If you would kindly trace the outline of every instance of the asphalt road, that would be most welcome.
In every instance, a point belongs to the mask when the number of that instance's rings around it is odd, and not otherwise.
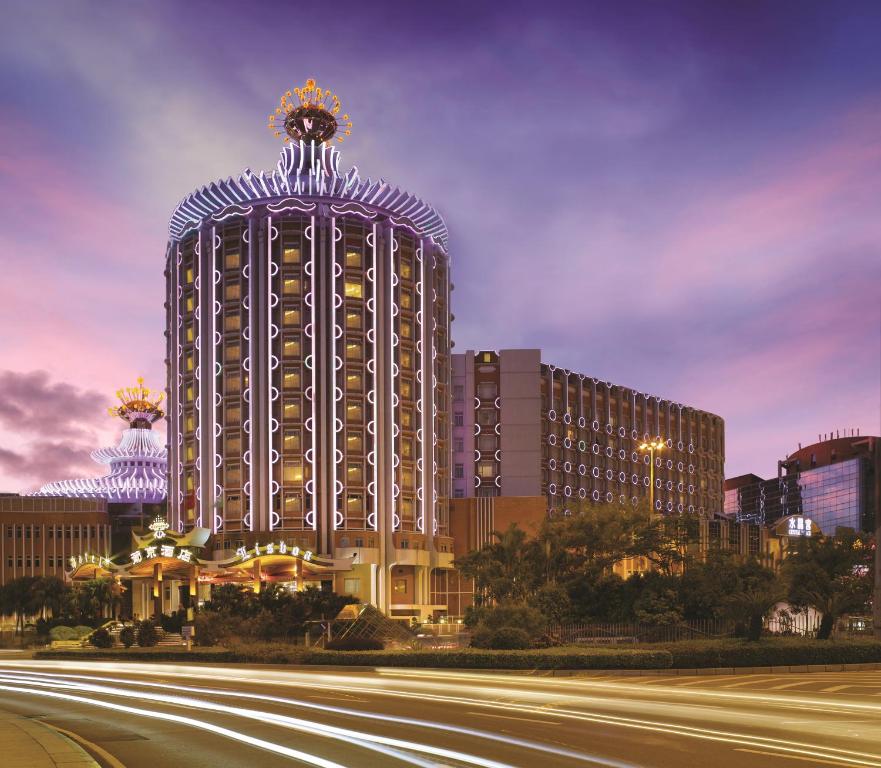
[[[0,659],[0,709],[40,719],[78,735],[113,756],[103,761],[114,768],[281,766],[480,766],[484,768],[583,766],[635,767],[822,766],[881,766],[881,672],[683,677],[550,677],[409,670],[346,671],[260,666],[211,667],[202,665],[46,662]]]

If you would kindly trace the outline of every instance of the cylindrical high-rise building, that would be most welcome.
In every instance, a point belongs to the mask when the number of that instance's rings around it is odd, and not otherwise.
[[[285,145],[276,169],[213,182],[187,196],[172,213],[166,265],[170,522],[183,530],[195,525],[210,528],[219,558],[242,546],[282,540],[337,559],[355,556],[352,571],[337,576],[335,587],[398,615],[429,614],[431,570],[450,567],[447,510],[449,487],[450,288],[446,224],[426,202],[382,181],[361,180],[355,167],[342,174],[337,150],[328,143],[338,129],[338,100],[309,81],[292,103],[287,93],[276,112],[284,119]]]

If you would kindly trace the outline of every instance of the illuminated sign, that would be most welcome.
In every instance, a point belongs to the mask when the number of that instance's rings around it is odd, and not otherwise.
[[[151,545],[142,549],[136,550],[130,553],[130,557],[132,564],[138,564],[150,559],[154,559],[158,556],[163,558],[176,559],[187,564],[193,562],[191,550],[183,548],[178,548],[173,545],[167,545],[155,546]]]
[[[299,546],[288,546],[286,542],[282,541],[276,543],[271,542],[265,545],[255,544],[254,548],[250,550],[243,546],[236,549],[236,555],[240,561],[242,561],[265,555],[287,555],[303,559],[308,562],[312,560],[313,552],[309,550],[302,551]]]
[[[812,520],[801,515],[797,515],[788,518],[786,535],[792,537],[811,537],[812,533]]]
[[[88,553],[86,554],[81,554],[78,556],[70,556],[69,561],[70,569],[73,570],[82,565],[93,564],[106,568],[110,568],[110,561],[108,558]]]
[[[156,517],[152,523],[148,527],[154,534],[154,539],[161,539],[165,537],[166,532],[170,527],[166,520],[160,517]]]

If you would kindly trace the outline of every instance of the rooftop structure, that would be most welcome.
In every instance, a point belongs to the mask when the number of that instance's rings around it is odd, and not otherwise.
[[[90,455],[97,463],[109,466],[109,473],[99,478],[72,479],[56,481],[43,485],[37,495],[100,499],[113,503],[160,503],[165,499],[167,490],[166,472],[167,464],[167,452],[162,440],[152,429],[152,425],[164,416],[161,406],[163,393],[153,393],[143,386],[143,379],[139,378],[136,386],[117,390],[118,404],[108,409],[110,415],[119,417],[128,425],[117,446],[98,448]]]

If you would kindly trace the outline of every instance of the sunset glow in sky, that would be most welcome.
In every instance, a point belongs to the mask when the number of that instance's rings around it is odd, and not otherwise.
[[[6,7],[0,37],[3,120],[0,124],[0,491],[31,489],[48,480],[102,471],[87,455],[92,448],[117,441],[122,424],[106,415],[115,390],[143,375],[149,387],[164,387],[164,260],[168,217],[181,197],[210,180],[275,166],[280,145],[264,126],[281,93],[311,77],[339,94],[356,127],[341,149],[343,168],[356,164],[363,176],[384,177],[430,201],[447,218],[453,271],[456,350],[541,346],[545,361],[717,413],[726,423],[726,474],[776,474],[776,461],[824,432],[848,428],[881,433],[881,4],[875,2],[517,3],[335,3],[306,15],[299,3],[186,2],[76,3],[39,1]]]

